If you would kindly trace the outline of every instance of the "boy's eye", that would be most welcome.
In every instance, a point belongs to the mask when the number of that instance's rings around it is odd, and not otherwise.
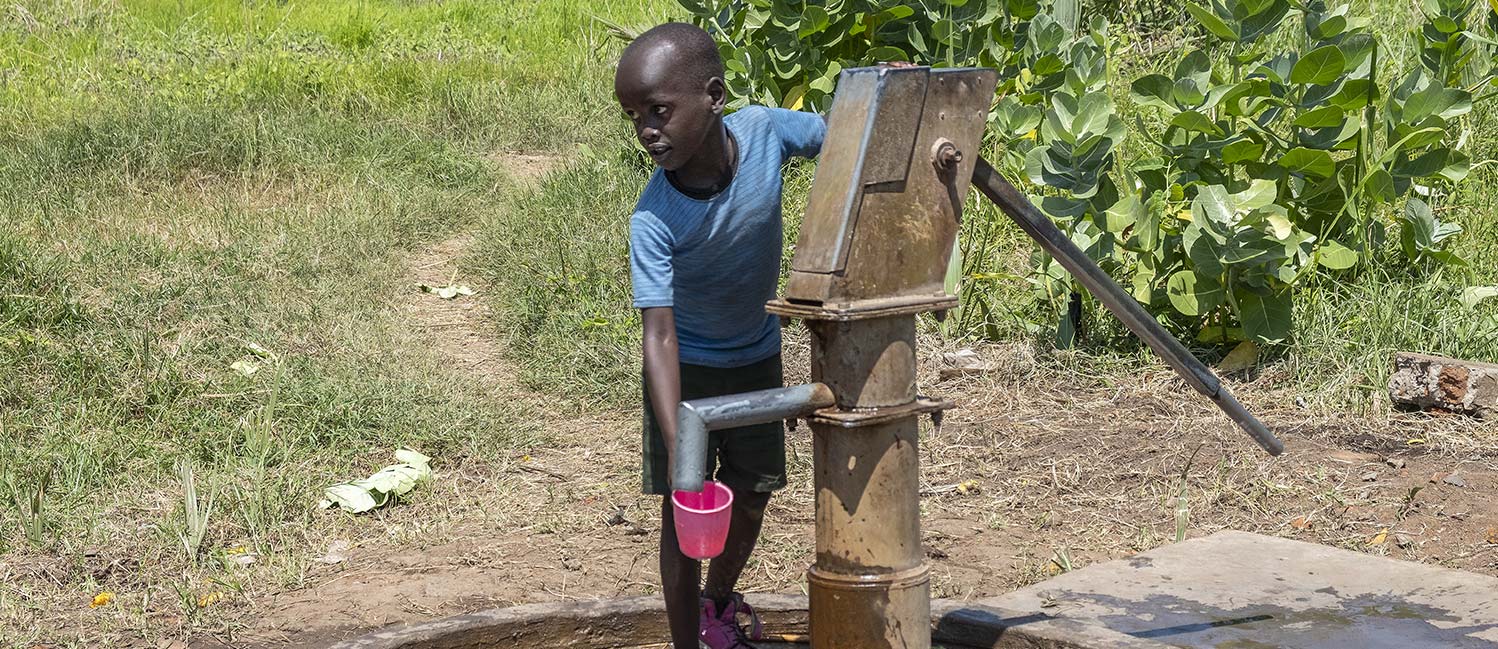
[[[661,105],[653,107],[652,111],[658,116],[662,116],[666,114],[668,110],[667,106]]]

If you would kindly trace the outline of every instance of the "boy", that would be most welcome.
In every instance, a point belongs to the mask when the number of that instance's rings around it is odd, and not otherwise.
[[[641,143],[658,167],[643,191],[631,221],[630,254],[635,307],[642,309],[644,375],[643,477],[645,493],[663,495],[660,570],[668,620],[675,649],[750,649],[737,615],[755,615],[733,589],[757,541],[770,493],[785,485],[784,429],[781,422],[711,433],[709,468],[717,464],[716,478],[735,492],[730,529],[724,552],[712,562],[699,600],[700,564],[679,552],[669,497],[678,401],[782,386],[779,321],[763,309],[776,290],[782,252],[781,167],[792,156],[812,157],[819,152],[826,128],[820,115],[754,106],[723,116],[726,92],[717,46],[706,32],[689,24],[667,23],[645,32],[625,49],[616,72],[614,93]]]

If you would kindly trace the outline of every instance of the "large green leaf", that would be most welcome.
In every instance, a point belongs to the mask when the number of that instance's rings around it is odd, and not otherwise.
[[[1298,147],[1289,151],[1275,163],[1293,173],[1298,173],[1317,178],[1328,178],[1335,172],[1335,163],[1328,152],[1302,147]]]
[[[1401,220],[1401,246],[1407,257],[1414,260],[1434,244],[1437,226],[1437,222],[1431,209],[1425,202],[1417,198],[1410,198],[1406,203]]]
[[[804,39],[825,30],[831,22],[831,18],[825,9],[817,6],[808,4],[803,10],[802,17],[797,37]]]
[[[1195,110],[1187,110],[1179,113],[1170,120],[1171,125],[1188,131],[1214,135],[1223,135],[1222,131],[1209,117]]]
[[[1199,275],[1192,270],[1181,270],[1171,275],[1167,285],[1167,294],[1173,307],[1184,316],[1200,316],[1209,313],[1222,305],[1226,298],[1223,286],[1213,277]]]
[[[1119,233],[1138,222],[1141,215],[1144,211],[1144,207],[1135,194],[1127,194],[1105,211],[1105,228],[1107,232]]]
[[[1346,115],[1342,109],[1334,105],[1329,105],[1313,109],[1302,113],[1295,118],[1293,125],[1306,128],[1322,128],[1340,126],[1345,119]]]
[[[1173,95],[1175,80],[1160,74],[1151,74],[1135,80],[1131,85],[1131,96],[1136,104],[1159,107],[1172,111],[1178,110]]]
[[[1300,58],[1292,68],[1290,79],[1293,83],[1304,84],[1327,85],[1337,80],[1345,72],[1346,60],[1341,50],[1336,45],[1326,45],[1311,51]]]
[[[1329,239],[1319,248],[1318,257],[1318,263],[1327,268],[1334,270],[1342,270],[1355,266],[1358,261],[1358,253],[1344,246],[1335,240]]]
[[[1197,219],[1202,219],[1197,222],[1205,228],[1209,221],[1228,227],[1235,225],[1237,206],[1233,197],[1220,185],[1201,187],[1192,203],[1193,216]]]
[[[1183,243],[1186,248],[1187,255],[1198,272],[1211,276],[1221,276],[1225,270],[1220,258],[1224,251],[1224,244],[1213,237],[1213,235],[1198,224],[1193,221],[1183,232]]]
[[[1262,144],[1249,139],[1242,139],[1224,146],[1221,153],[1223,164],[1234,164],[1242,162],[1258,160],[1266,147]]]
[[[1292,326],[1292,306],[1290,290],[1282,289],[1263,294],[1247,288],[1238,288],[1233,292],[1239,317],[1245,331],[1251,338],[1263,343],[1276,343],[1288,340]]]
[[[1433,82],[1429,87],[1414,93],[1405,101],[1401,118],[1407,124],[1418,124],[1427,117],[1434,115],[1446,120],[1461,116],[1472,110],[1472,98],[1470,94],[1462,90],[1443,87]]]
[[[1204,102],[1206,97],[1201,87],[1195,80],[1188,78],[1180,78],[1175,81],[1172,90],[1172,99],[1176,106],[1187,108],[1200,107]]]
[[[1189,2],[1185,5],[1187,10],[1210,33],[1227,42],[1235,42],[1239,39],[1239,35],[1234,27],[1230,25],[1210,10]]]
[[[1384,203],[1393,201],[1397,197],[1396,187],[1392,175],[1384,169],[1378,168],[1371,172],[1364,181],[1363,188],[1367,195],[1377,203]]]
[[[1267,207],[1275,202],[1278,192],[1278,185],[1273,181],[1261,179],[1253,179],[1248,189],[1233,195],[1237,210],[1256,210]]]

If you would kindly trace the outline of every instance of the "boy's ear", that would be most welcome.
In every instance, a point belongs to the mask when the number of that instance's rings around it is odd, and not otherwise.
[[[716,113],[720,113],[724,110],[726,103],[726,85],[722,77],[714,76],[707,81],[706,90],[711,102],[711,109]]]

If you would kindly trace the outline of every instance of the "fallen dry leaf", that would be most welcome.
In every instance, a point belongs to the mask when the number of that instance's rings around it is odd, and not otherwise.
[[[1369,547],[1372,547],[1384,544],[1386,542],[1389,531],[1386,527],[1371,538],[1368,544]]]
[[[1498,544],[1498,526],[1493,527],[1488,527],[1486,534],[1486,541],[1490,544]]]
[[[109,605],[114,601],[116,596],[113,592],[104,591],[92,598],[90,605],[90,609],[97,608]]]
[[[1296,529],[1305,530],[1310,528],[1312,524],[1310,518],[1307,516],[1298,516],[1290,521],[1290,525]]]

